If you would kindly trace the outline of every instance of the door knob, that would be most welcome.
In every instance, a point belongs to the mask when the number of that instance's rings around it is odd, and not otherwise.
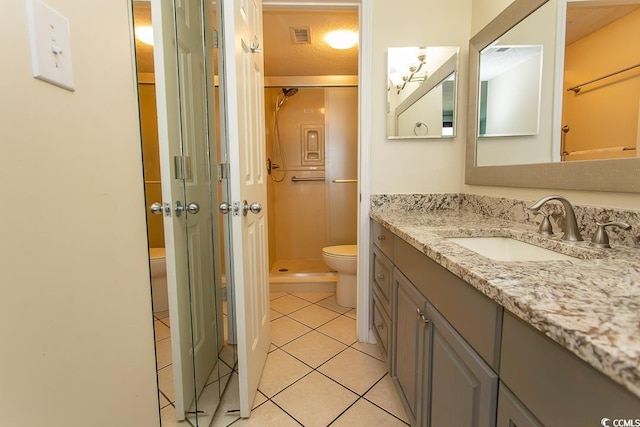
[[[198,204],[194,202],[190,202],[186,207],[187,212],[190,214],[197,214],[200,210],[200,208]]]
[[[246,216],[249,211],[254,214],[257,214],[261,212],[262,208],[261,204],[256,202],[253,203],[249,205],[246,199],[243,203],[243,216]]]
[[[162,215],[163,213],[163,207],[162,203],[158,202],[155,202],[150,205],[149,209],[152,215]]]
[[[174,209],[177,217],[181,216],[182,212],[186,211],[187,213],[192,214],[196,214],[199,212],[200,208],[198,204],[194,202],[192,202],[186,205],[182,205],[180,201],[177,201]]]
[[[232,211],[232,206],[231,204],[226,202],[222,202],[219,206],[219,211],[223,214],[227,214]]]

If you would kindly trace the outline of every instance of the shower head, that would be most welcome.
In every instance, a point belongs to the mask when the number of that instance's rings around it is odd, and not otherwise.
[[[290,87],[292,88],[282,88],[282,97],[278,96],[276,99],[276,112],[279,111],[279,110],[287,99],[293,96],[297,93],[299,89],[294,87]]]
[[[298,91],[300,89],[293,87],[289,88],[282,88],[282,91],[286,99],[287,98],[288,98],[295,95]]]

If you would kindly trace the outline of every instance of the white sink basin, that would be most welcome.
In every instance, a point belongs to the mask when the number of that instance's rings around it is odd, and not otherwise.
[[[473,251],[488,258],[499,261],[535,261],[558,260],[575,260],[576,258],[543,248],[506,237],[457,237],[453,238],[448,238],[448,240]]]

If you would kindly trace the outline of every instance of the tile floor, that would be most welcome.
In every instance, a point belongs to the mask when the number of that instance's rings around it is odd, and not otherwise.
[[[173,415],[173,407],[171,403],[174,399],[171,342],[169,311],[154,313],[154,325],[156,345],[156,357],[158,373],[160,408],[162,418],[167,418],[169,414]]]
[[[220,360],[218,364],[212,371],[200,396],[198,410],[203,411],[203,415],[199,415],[197,422],[193,416],[182,422],[177,422],[175,415],[173,369],[171,347],[171,339],[170,320],[168,311],[164,312],[154,313],[154,323],[156,343],[156,360],[158,372],[159,396],[161,423],[163,427],[182,427],[209,426],[212,421],[213,415],[220,399],[220,394],[225,388],[232,375],[236,358],[234,346],[225,344],[219,355]],[[226,343],[226,322],[227,318],[226,301],[223,305],[224,338]],[[235,395],[239,394],[236,389]]]
[[[239,419],[237,412],[237,376],[233,374],[212,425],[216,427],[229,426],[254,426],[269,427],[304,426],[308,427],[333,426],[408,426],[405,413],[389,375],[382,357],[375,345],[359,343],[356,338],[355,310],[337,306],[334,292],[271,292],[272,344],[258,390],[251,417],[247,419]]]

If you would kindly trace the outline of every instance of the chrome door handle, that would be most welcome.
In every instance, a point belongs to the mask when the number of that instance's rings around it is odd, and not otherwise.
[[[221,204],[220,202],[219,209],[220,213],[225,214],[227,214],[232,211],[232,206],[231,204],[226,202],[222,202]]]
[[[243,203],[243,216],[246,216],[249,211],[254,214],[257,214],[261,212],[262,208],[261,204],[256,202],[253,203],[249,205],[246,199]]]
[[[180,201],[175,202],[175,206],[174,210],[176,215],[176,217],[180,217],[185,208]]]
[[[149,209],[152,215],[162,215],[163,213],[163,207],[162,203],[158,202],[155,202],[150,205]]]
[[[178,200],[175,204],[175,208],[174,209],[177,217],[181,216],[182,212],[186,212],[190,214],[196,214],[199,212],[200,208],[198,204],[194,202],[192,202],[186,205],[181,205],[183,204],[179,201]]]
[[[194,202],[190,202],[186,207],[186,211],[190,214],[197,214],[200,210],[200,208],[198,204]]]

